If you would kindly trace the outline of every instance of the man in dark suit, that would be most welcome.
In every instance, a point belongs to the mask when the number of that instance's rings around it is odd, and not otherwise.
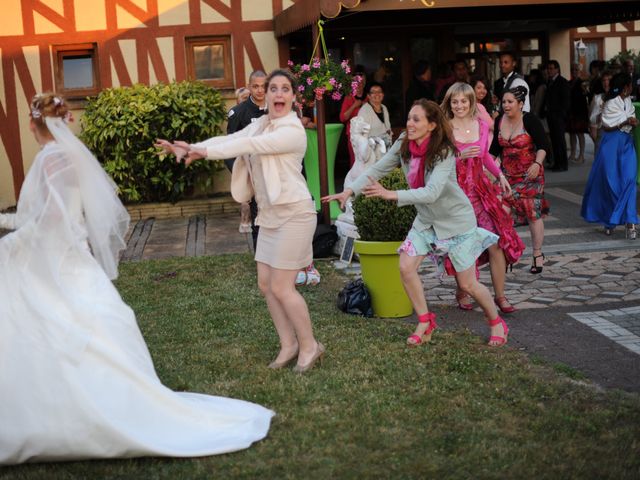
[[[565,135],[566,129],[566,122],[570,106],[570,88],[568,80],[560,75],[560,68],[559,63],[555,60],[550,60],[547,64],[548,84],[545,97],[545,106],[546,118],[548,123],[553,153],[553,164],[552,171],[568,171],[568,166],[567,151]]]
[[[499,65],[502,76],[494,82],[494,88],[493,92],[498,99],[498,111],[502,112],[502,93],[514,87],[520,86],[524,87],[527,91],[523,108],[524,112],[531,112],[529,95],[530,96],[529,86],[523,76],[516,72],[517,64],[517,60],[514,53],[509,52],[502,52],[499,57]]]
[[[267,113],[265,96],[266,92],[265,84],[266,78],[265,72],[256,69],[249,77],[249,82],[247,86],[250,92],[249,98],[229,110],[227,124],[227,134],[229,135],[241,130]],[[254,223],[257,216],[257,205],[254,198],[249,202],[251,217],[251,228],[254,250],[256,246],[259,227]],[[229,171],[232,171],[235,159],[226,159],[224,161]]]

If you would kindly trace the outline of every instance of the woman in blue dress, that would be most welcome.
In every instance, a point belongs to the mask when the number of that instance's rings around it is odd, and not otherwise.
[[[625,73],[619,73],[612,78],[609,91],[605,97],[602,118],[603,136],[589,176],[582,204],[581,214],[585,221],[604,224],[605,235],[611,235],[616,225],[626,225],[626,238],[635,239],[637,235],[635,225],[638,221],[636,199],[637,188],[636,184],[637,162],[631,131],[638,123],[630,97],[632,87],[631,76]]]

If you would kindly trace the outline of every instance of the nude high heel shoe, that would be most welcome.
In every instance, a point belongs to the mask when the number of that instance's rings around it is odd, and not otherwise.
[[[297,358],[299,352],[297,350],[294,355],[288,359],[279,362],[274,360],[274,361],[269,364],[267,368],[275,370],[284,368],[284,367],[288,366],[291,362]]]
[[[312,369],[316,362],[321,363],[323,356],[325,352],[325,348],[321,342],[317,342],[317,348],[316,352],[310,361],[305,365],[296,365],[293,369],[294,372],[299,373],[304,373]]]

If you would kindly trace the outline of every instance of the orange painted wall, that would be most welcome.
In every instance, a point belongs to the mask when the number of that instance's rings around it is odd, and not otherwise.
[[[273,34],[273,16],[292,4],[291,0],[2,0],[3,13],[0,17],[0,209],[14,205],[25,175],[38,148],[28,130],[28,102],[35,93],[54,90],[54,67],[51,46],[84,43],[96,43],[99,69],[100,88],[187,79],[185,37],[230,35],[232,44],[233,68],[236,87],[244,85],[249,72],[254,69],[269,70],[286,63]]]

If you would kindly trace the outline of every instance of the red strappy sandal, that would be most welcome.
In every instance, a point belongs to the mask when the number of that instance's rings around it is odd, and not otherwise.
[[[461,310],[468,311],[472,310],[473,308],[473,304],[471,303],[463,302],[463,300],[466,300],[471,299],[471,296],[465,292],[461,291],[458,291],[455,296],[458,306]]]
[[[516,308],[512,306],[505,296],[500,296],[502,297],[495,297],[494,301],[496,305],[502,313],[507,314],[512,313],[516,311]]]
[[[499,347],[503,346],[507,343],[508,331],[509,331],[507,326],[503,319],[499,315],[493,320],[488,320],[487,322],[490,327],[496,326],[501,323],[503,328],[504,336],[493,336],[495,335],[490,336],[488,345],[491,347]]]

